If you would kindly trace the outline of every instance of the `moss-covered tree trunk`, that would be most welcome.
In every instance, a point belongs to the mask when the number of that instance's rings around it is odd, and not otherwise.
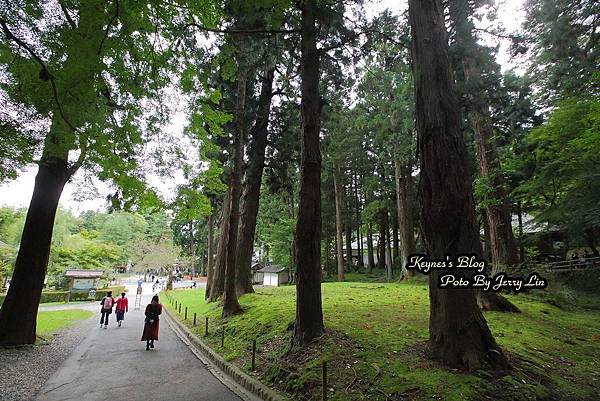
[[[448,45],[441,0],[409,0],[409,16],[412,38],[413,69],[415,77],[415,104],[418,138],[418,148],[421,164],[421,178],[419,190],[422,201],[421,219],[423,240],[429,257],[442,258],[446,255],[454,256],[465,253],[475,253],[480,250],[479,235],[475,221],[475,215],[471,176],[469,172],[468,157],[461,129],[458,104],[454,91],[448,54]],[[470,370],[479,368],[487,361],[497,366],[506,367],[508,363],[496,342],[476,301],[476,291],[468,289],[440,289],[437,285],[441,271],[430,274],[429,287],[430,309],[428,350],[433,358],[450,367]]]

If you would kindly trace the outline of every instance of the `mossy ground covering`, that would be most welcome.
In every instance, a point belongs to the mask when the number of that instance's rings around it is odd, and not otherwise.
[[[75,324],[77,321],[89,318],[94,314],[91,311],[75,309],[70,310],[46,311],[38,312],[37,321],[37,334],[41,336],[46,337],[61,329],[69,327]]]
[[[295,312],[295,289],[292,285],[276,288],[257,288],[256,293],[245,295],[240,300],[245,312],[226,321],[220,319],[221,310],[217,304],[205,304],[203,290],[177,290],[169,292],[169,297],[182,303],[181,319],[186,305],[188,309],[187,324],[191,326],[194,311],[198,317],[198,326],[192,329],[204,336],[204,317],[209,316],[209,336],[204,339],[227,359],[250,371],[251,341],[257,338],[259,351],[255,375],[265,382],[297,399],[321,399],[321,361],[327,361],[329,373],[329,400],[598,400],[600,392],[600,311],[575,307],[561,308],[527,295],[509,297],[524,313],[518,314],[489,312],[485,315],[494,334],[513,364],[513,371],[501,374],[481,371],[470,374],[444,369],[426,357],[425,346],[428,336],[428,317],[429,307],[427,286],[423,283],[381,283],[367,277],[367,282],[324,283],[322,287],[325,325],[329,333],[307,350],[289,352],[291,328]],[[225,346],[221,348],[220,328],[226,322]],[[163,297],[163,302],[172,312],[175,308]]]

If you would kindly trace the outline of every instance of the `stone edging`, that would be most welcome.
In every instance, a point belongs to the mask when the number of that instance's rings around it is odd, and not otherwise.
[[[176,327],[176,334],[185,336],[185,339],[189,341],[203,356],[198,355],[204,363],[208,362],[221,373],[240,386],[245,390],[261,400],[268,401],[284,401],[285,399],[273,390],[249,375],[233,364],[227,361],[205,343],[184,324],[166,308],[163,308],[169,318],[170,323]],[[202,356],[208,359],[208,361],[203,360]],[[244,394],[237,394],[241,396]]]

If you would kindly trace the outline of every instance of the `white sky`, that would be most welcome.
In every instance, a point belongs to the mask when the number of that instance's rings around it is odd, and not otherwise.
[[[87,210],[104,210],[107,205],[105,199],[110,192],[109,186],[95,179],[92,187],[83,184],[83,174],[80,170],[66,186],[60,200],[61,207],[70,209],[77,214]],[[0,206],[27,207],[31,198],[37,167],[31,165],[15,180],[0,185]],[[497,0],[499,21],[509,34],[518,30],[524,19],[523,5],[525,0]],[[407,8],[407,0],[372,0],[366,2],[365,7],[369,18],[388,8],[398,14]],[[159,190],[160,195],[168,199],[172,199],[176,185],[186,182],[181,174],[169,180],[155,176],[149,178],[151,185]],[[499,41],[500,49],[497,60],[504,70],[512,68],[518,69],[518,65],[512,63],[507,51],[509,45],[507,41]],[[169,129],[174,135],[181,135],[186,124],[186,118],[184,113],[179,112],[173,116]],[[490,38],[488,44],[493,45],[498,44],[498,39]],[[196,148],[190,151],[196,153]]]

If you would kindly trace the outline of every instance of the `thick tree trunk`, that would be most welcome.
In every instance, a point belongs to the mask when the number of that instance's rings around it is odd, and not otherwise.
[[[192,280],[195,276],[196,271],[196,257],[195,252],[196,254],[194,239],[194,225],[193,221],[190,221],[189,225],[190,233],[190,246],[191,268],[191,272]]]
[[[377,258],[378,256],[377,265],[377,269],[385,269],[386,267],[385,253],[386,241],[386,237],[385,239],[387,229],[384,222],[383,213],[380,212],[379,221],[379,234],[377,246]]]
[[[388,281],[393,281],[393,261],[391,249],[391,236],[389,228],[389,217],[386,210],[386,222],[387,226],[385,247],[386,253],[386,276]]]
[[[413,270],[407,270],[405,267],[408,261],[408,257],[416,252],[416,248],[414,232],[414,225],[412,205],[410,195],[411,183],[410,166],[405,165],[403,166],[397,161],[395,161],[395,175],[397,199],[398,221],[400,232],[400,242],[399,240],[402,271],[403,277],[409,279],[414,277],[415,273]]]
[[[368,244],[367,242],[368,264],[368,271],[370,274],[375,267],[374,254],[373,243],[372,226],[370,222],[368,225],[367,238]]]
[[[228,233],[228,238],[226,250],[225,283],[224,282],[223,305],[222,317],[226,317],[238,313],[242,310],[241,306],[238,301],[236,286],[237,253],[238,237],[242,171],[243,169],[243,144],[245,133],[245,106],[247,79],[247,73],[245,61],[239,60],[238,66],[236,100],[235,113],[234,111],[235,126],[233,142],[233,153],[232,168],[230,178],[230,199]],[[246,56],[242,54],[238,57],[242,58]]]
[[[48,263],[55,216],[61,194],[65,184],[70,177],[67,162],[67,155],[61,157],[42,157],[35,181],[33,193],[26,218],[10,287],[0,311],[0,345],[6,346],[32,344],[36,341],[36,326],[37,314]]]
[[[518,218],[519,240],[519,260],[522,264],[525,260],[524,236],[523,226],[522,211],[522,207],[521,202],[518,202]]]
[[[338,281],[344,281],[345,279],[344,275],[345,269],[344,263],[342,239],[343,235],[343,211],[342,211],[344,202],[343,197],[343,189],[341,173],[339,167],[335,166],[333,175],[336,216],[336,253],[337,269]]]
[[[345,263],[347,272],[353,270],[352,249],[352,232],[351,215],[350,196],[346,196],[345,222],[344,226],[345,230],[345,240],[346,256]]]
[[[229,188],[224,195],[222,206],[222,212],[219,229],[219,236],[217,246],[217,252],[212,271],[214,273],[210,282],[210,292],[208,298],[208,302],[214,302],[220,298],[224,291],[226,256],[227,255],[226,248],[228,241],[228,223],[230,211],[230,197],[231,191]]]
[[[314,340],[324,331],[321,290],[320,243],[321,221],[321,157],[319,144],[321,103],[319,89],[319,52],[316,46],[316,37],[315,16],[317,9],[316,0],[307,0],[301,3],[302,16],[301,61],[300,71],[302,80],[301,86],[302,136],[302,149],[299,206],[295,237],[297,291],[296,316],[293,343],[301,346]]]
[[[398,221],[397,219],[393,219],[392,223],[392,227],[393,249],[393,256],[394,266],[399,265],[397,266],[401,266],[398,263],[399,257],[399,232]]]
[[[267,144],[269,115],[270,115],[274,74],[274,69],[270,68],[263,79],[255,124],[250,132],[251,142],[249,148],[249,163],[246,174],[240,209],[241,214],[238,234],[236,288],[238,295],[254,292],[252,285],[252,275],[251,268],[257,217],[259,208],[260,192],[265,159],[265,152]]]
[[[512,227],[512,221],[509,201],[505,186],[505,181],[500,170],[500,162],[494,141],[493,129],[489,116],[489,106],[484,98],[471,93],[470,100],[470,109],[468,114],[474,134],[479,171],[480,176],[487,181],[493,190],[494,202],[486,202],[491,205],[486,208],[486,215],[490,236],[490,248],[492,256],[492,273],[495,274],[503,270],[505,266],[518,263],[518,255]],[[481,79],[481,70],[476,61],[474,52],[480,47],[472,33],[472,25],[468,18],[471,10],[468,0],[451,0],[450,5],[450,15],[454,22],[456,32],[455,37],[457,47],[460,52],[462,70],[465,82],[468,87],[483,90]]]
[[[214,260],[213,256],[214,250],[214,211],[211,211],[211,214],[209,215],[207,224],[208,226],[207,263],[207,284],[205,292],[205,299],[208,299],[210,291],[210,289],[214,274]]]
[[[426,250],[430,258],[442,258],[446,255],[454,256],[465,253],[479,253],[481,248],[475,222],[475,216],[471,177],[469,171],[467,150],[462,135],[458,105],[454,92],[448,56],[447,40],[441,0],[409,0],[409,15],[412,37],[413,66],[415,78],[416,114],[418,137],[418,147],[421,164],[420,194],[422,201],[422,232]],[[430,273],[429,288],[430,301],[429,348],[430,355],[445,365],[456,368],[472,370],[481,367],[483,363],[490,362],[498,366],[507,367],[508,363],[491,333],[485,319],[476,302],[476,291],[468,289],[440,289],[437,285],[441,272]]]
[[[363,254],[364,256],[363,245],[361,227],[360,202],[358,194],[358,188],[359,184],[358,175],[354,175],[355,183],[354,189],[356,213],[356,230],[358,253],[358,267],[362,270],[364,267],[364,263]]]

